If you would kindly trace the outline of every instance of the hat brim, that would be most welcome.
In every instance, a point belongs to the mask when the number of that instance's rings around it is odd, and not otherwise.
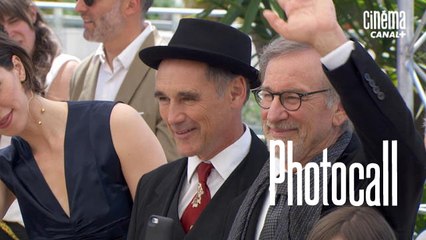
[[[251,89],[255,88],[260,86],[259,75],[258,70],[236,59],[204,50],[193,49],[184,47],[168,46],[155,46],[141,50],[139,54],[140,59],[147,65],[152,68],[157,69],[162,60],[167,59],[181,59],[197,61],[203,62],[215,67],[223,68],[235,74],[239,74],[244,76],[249,79]]]

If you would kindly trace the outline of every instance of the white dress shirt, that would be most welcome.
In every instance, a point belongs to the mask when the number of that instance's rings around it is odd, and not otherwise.
[[[334,50],[323,57],[320,60],[325,67],[330,71],[335,69],[339,67],[345,63],[349,59],[351,52],[354,48],[354,42],[348,41],[339,47]],[[264,201],[262,208],[260,213],[256,231],[255,239],[259,239],[266,217],[267,212],[269,208],[270,195],[268,190],[265,194],[266,195]],[[275,166],[278,166],[279,162],[277,159]],[[278,169],[277,172],[278,175]]]
[[[104,48],[102,43],[99,47],[95,53],[95,57],[98,57],[101,63],[99,71],[96,89],[95,94],[95,100],[115,100],[117,94],[134,59],[138,53],[140,47],[144,42],[151,32],[155,31],[155,28],[150,22],[146,21],[145,24],[145,28],[138,37],[133,40],[118,56],[113,59],[112,63],[112,67],[107,63]]]
[[[248,154],[252,140],[249,128],[246,124],[244,134],[239,139],[209,160],[204,161],[213,164],[212,170],[207,180],[207,185],[209,188],[212,199],[221,186]],[[197,156],[188,157],[187,174],[187,178],[183,185],[181,190],[178,208],[179,218],[181,218],[184,211],[194,196],[197,190],[198,180],[198,176],[196,173],[197,166],[202,162]]]

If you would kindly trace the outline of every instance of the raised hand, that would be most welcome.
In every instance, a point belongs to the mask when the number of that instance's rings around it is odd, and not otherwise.
[[[287,16],[287,22],[279,18],[279,16],[270,10],[265,10],[263,14],[273,29],[282,36],[287,39],[312,45],[321,55],[325,55],[347,41],[345,34],[339,25],[337,21],[334,5],[332,0],[278,0],[278,3],[285,12]]]

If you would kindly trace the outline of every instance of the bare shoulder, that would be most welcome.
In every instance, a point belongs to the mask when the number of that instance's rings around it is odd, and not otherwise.
[[[56,78],[54,79],[57,81],[64,81],[68,83],[72,77],[80,62],[76,60],[70,60],[66,62],[61,66]]]
[[[120,131],[125,130],[132,130],[141,134],[147,134],[144,132],[149,132],[149,127],[141,116],[132,106],[122,103],[117,103],[112,110],[110,123],[113,131],[116,130]]]
[[[117,103],[114,107],[111,114],[111,120],[118,121],[128,120],[135,119],[140,119],[140,115],[132,106],[122,103]]]

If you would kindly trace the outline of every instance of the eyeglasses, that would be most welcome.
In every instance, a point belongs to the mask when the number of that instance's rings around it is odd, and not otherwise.
[[[94,0],[83,0],[86,6],[87,5],[89,7],[93,5],[94,4]],[[76,0],[76,2],[78,1],[80,0]]]
[[[305,93],[300,93],[288,91],[274,93],[264,89],[257,88],[252,90],[256,101],[261,108],[266,109],[270,108],[274,98],[274,96],[278,96],[281,104],[286,110],[291,111],[297,111],[301,106],[302,102],[302,98],[313,94],[325,92],[331,89],[326,89]]]

